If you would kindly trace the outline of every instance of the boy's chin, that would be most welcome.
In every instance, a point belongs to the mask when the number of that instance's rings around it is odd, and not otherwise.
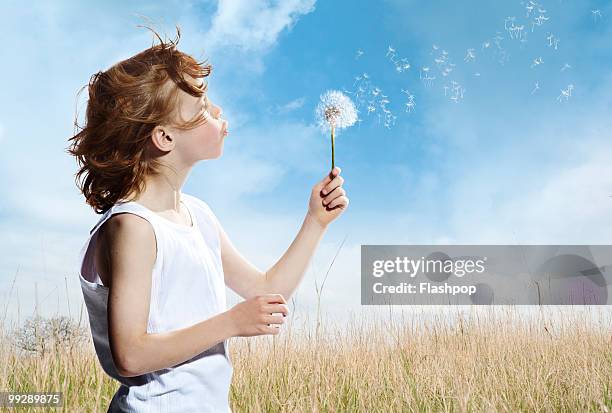
[[[213,158],[216,159],[220,158],[223,154],[223,145],[221,145],[215,157]]]
[[[199,157],[199,160],[205,160],[216,159],[220,158],[223,154],[223,144],[220,144],[215,151],[213,151],[203,154]]]

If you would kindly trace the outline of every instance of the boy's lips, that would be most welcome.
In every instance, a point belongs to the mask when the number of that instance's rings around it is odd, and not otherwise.
[[[222,130],[222,136],[227,136],[228,134],[228,122],[224,122]]]

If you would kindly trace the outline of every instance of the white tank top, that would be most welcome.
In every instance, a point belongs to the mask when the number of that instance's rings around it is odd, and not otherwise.
[[[150,307],[147,329],[147,333],[161,333],[187,327],[209,318],[226,310],[225,284],[221,259],[218,221],[210,208],[203,200],[188,194],[182,193],[181,199],[190,214],[193,225],[189,226],[172,222],[135,201],[120,201],[103,214],[99,221],[92,229],[79,255],[79,278],[87,309],[95,349],[103,370],[121,383],[108,408],[109,412],[231,412],[229,405],[229,392],[233,370],[228,348],[228,340],[223,341],[189,360],[174,366],[135,377],[124,377],[119,375],[111,355],[109,344],[107,312],[108,288],[103,285],[95,267],[94,251],[97,229],[114,214],[128,212],[143,217],[153,226],[157,245],[157,254],[152,273]]]

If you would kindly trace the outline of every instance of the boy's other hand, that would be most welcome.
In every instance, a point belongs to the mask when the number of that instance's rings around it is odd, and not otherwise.
[[[308,214],[319,223],[322,227],[326,227],[343,213],[349,205],[349,200],[343,187],[344,179],[340,174],[342,168],[336,167],[312,188],[309,204]]]

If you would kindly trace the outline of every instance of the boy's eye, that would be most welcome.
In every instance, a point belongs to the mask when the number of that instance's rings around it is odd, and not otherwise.
[[[209,107],[207,100],[204,99],[201,103],[203,105],[202,112],[206,113],[210,112],[208,111]]]

